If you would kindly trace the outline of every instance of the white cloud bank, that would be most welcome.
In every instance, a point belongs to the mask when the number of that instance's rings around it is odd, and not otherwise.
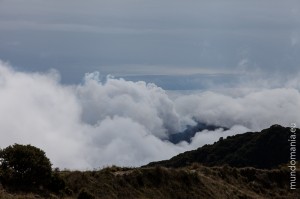
[[[295,88],[263,89],[240,95],[229,95],[212,92],[206,92],[190,95],[178,96],[172,100],[165,91],[153,84],[147,84],[143,82],[133,82],[108,77],[106,81],[99,81],[97,73],[86,74],[84,84],[68,86],[59,83],[57,73],[52,71],[46,74],[18,72],[1,61],[0,66],[0,147],[3,148],[14,143],[31,144],[44,150],[54,165],[62,168],[81,169],[89,169],[114,164],[122,166],[139,166],[155,160],[166,159],[186,150],[194,149],[208,143],[212,143],[222,137],[252,130],[259,130],[275,123],[287,126],[292,122],[300,123],[300,92]],[[192,124],[195,120],[225,126],[231,129],[227,131],[220,129],[212,132],[205,131],[197,133],[191,144],[185,143],[173,144],[163,140],[170,133],[180,131],[187,124]]]

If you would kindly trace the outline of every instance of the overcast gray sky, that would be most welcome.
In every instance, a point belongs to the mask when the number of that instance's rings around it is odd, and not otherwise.
[[[28,71],[46,71],[51,68],[56,68],[61,74],[64,82],[78,82],[86,72],[98,71],[103,74],[110,74],[123,76],[130,75],[159,75],[202,74],[261,73],[270,74],[274,73],[286,75],[298,73],[300,69],[300,0],[294,0],[200,0],[57,0],[0,0],[0,59],[10,62],[17,70]]]

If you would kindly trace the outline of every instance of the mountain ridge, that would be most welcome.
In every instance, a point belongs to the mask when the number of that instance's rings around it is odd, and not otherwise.
[[[249,132],[232,136],[228,136],[226,139],[220,138],[220,140],[211,145],[205,145],[195,150],[185,152],[173,157],[170,159],[156,162],[152,162],[144,166],[155,166],[174,167],[174,168],[187,166],[193,163],[200,163],[207,166],[212,166],[227,165],[235,167],[244,167],[248,166],[263,169],[275,168],[281,164],[284,164],[288,162],[290,157],[290,144],[288,141],[291,134],[291,127],[283,127],[279,125],[272,125],[270,128],[264,129],[260,132]],[[299,134],[300,130],[298,127],[294,135]],[[300,147],[300,143],[296,142],[296,148]],[[299,155],[296,160],[299,161]]]

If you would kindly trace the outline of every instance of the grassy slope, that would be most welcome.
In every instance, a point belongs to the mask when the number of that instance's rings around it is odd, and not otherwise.
[[[163,199],[190,198],[194,199],[201,198],[218,198],[216,199],[228,198],[232,199],[239,198],[297,198],[296,196],[300,194],[299,189],[296,191],[289,189],[289,171],[286,165],[280,169],[263,170],[252,168],[234,168],[226,166],[220,167],[209,167],[193,164],[192,166],[178,169],[161,167],[139,168],[122,168],[114,167],[108,168],[98,171],[88,171],[84,172],[74,171],[63,171],[61,174],[66,182],[70,195],[64,195],[63,198],[76,198],[80,190],[84,188],[97,198],[139,198],[143,199],[150,198]],[[47,195],[41,196],[34,194],[10,194],[0,189],[0,199],[6,199],[27,198],[32,199],[41,198],[59,198],[59,195]],[[299,169],[298,171],[298,180],[299,178]]]

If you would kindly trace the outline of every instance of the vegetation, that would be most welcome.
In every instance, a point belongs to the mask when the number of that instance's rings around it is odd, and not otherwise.
[[[70,190],[68,195],[65,191],[63,194],[49,194],[46,196],[34,193],[10,193],[0,188],[0,199],[6,198],[10,199],[21,198],[35,199],[40,198],[51,198],[56,199],[60,198],[71,199],[93,199],[91,198],[115,199],[119,198],[124,199],[140,198],[141,199],[179,199],[183,198],[204,199],[221,199],[225,198],[236,199],[240,198],[251,199],[263,198],[292,199],[297,198],[300,190],[289,190],[289,171],[286,166],[276,169],[262,170],[248,167],[244,168],[236,168],[227,166],[215,167],[208,167],[197,164],[190,165],[192,166],[181,168],[166,168],[162,167],[140,168],[125,168],[113,167],[107,168],[97,171],[61,171],[60,175],[66,182],[66,190]],[[300,170],[298,170],[298,179]]]
[[[42,186],[46,186],[50,183],[52,170],[50,161],[45,155],[43,151],[33,146],[29,145],[23,145],[15,144],[12,146],[10,146],[0,151],[0,159],[1,181],[4,186],[8,186],[12,188],[25,189]]]
[[[185,152],[174,157],[169,160],[154,162],[147,165],[148,166],[180,167],[191,165],[193,163],[200,163],[209,166],[213,166],[228,165],[234,167],[248,167],[263,168],[265,169],[278,167],[278,165],[288,163],[290,156],[290,144],[288,141],[290,134],[290,128],[286,128],[278,125],[274,125],[269,128],[256,133],[250,132],[233,136],[230,136],[225,139],[221,139],[212,145],[206,145],[196,150]],[[300,142],[297,142],[296,148],[300,148]],[[296,129],[296,133],[299,135],[300,129]],[[297,155],[297,161],[299,161],[300,157]]]
[[[81,191],[79,194],[77,199],[95,199],[95,198],[92,194],[87,191],[87,190],[84,189],[82,190]]]

